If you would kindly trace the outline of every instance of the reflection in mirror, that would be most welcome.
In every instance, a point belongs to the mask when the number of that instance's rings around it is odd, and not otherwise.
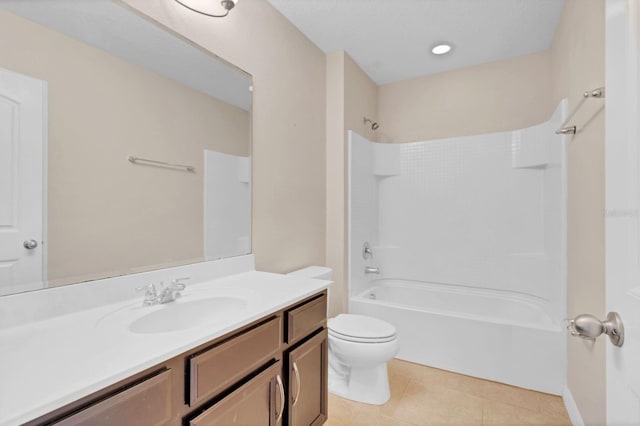
[[[0,0],[0,295],[79,282],[250,253],[250,129],[251,77],[243,72],[112,0],[71,1],[67,0],[30,1]]]

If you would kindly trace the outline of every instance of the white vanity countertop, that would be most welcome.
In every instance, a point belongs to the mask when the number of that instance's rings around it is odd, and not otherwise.
[[[170,309],[170,304],[142,307],[142,297],[51,318],[46,320],[0,330],[0,425],[17,425],[36,418],[144,370],[292,304],[328,287],[330,282],[262,272],[251,271],[188,286],[178,302],[192,300],[212,294],[239,295],[249,302],[240,312],[212,325],[194,327],[179,331],[153,334],[134,334],[127,329],[133,315],[144,315],[147,309]]]

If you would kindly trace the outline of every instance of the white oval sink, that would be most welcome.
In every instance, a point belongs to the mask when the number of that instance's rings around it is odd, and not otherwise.
[[[235,297],[218,296],[183,302],[183,301],[172,302],[154,307],[154,311],[144,315],[131,323],[128,328],[131,332],[144,334],[173,332],[222,321],[228,318],[230,314],[235,313],[247,305],[247,300]]]

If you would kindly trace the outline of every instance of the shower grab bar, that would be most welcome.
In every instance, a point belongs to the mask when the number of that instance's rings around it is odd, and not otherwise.
[[[605,98],[605,87],[601,87],[596,89],[589,91],[584,92],[582,98],[569,115],[567,119],[563,122],[559,129],[554,132],[557,134],[576,134],[577,128],[575,125],[571,126],[566,126],[572,119],[576,114],[588,98]]]
[[[189,165],[175,164],[165,162],[146,159],[130,155],[127,158],[128,161],[134,164],[140,164],[153,165],[153,166],[169,168],[177,170],[183,170],[189,172],[195,172],[195,167]]]

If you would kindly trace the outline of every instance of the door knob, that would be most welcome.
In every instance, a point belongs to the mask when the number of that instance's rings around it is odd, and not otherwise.
[[[608,335],[612,343],[616,346],[622,346],[624,342],[624,329],[621,317],[615,312],[609,312],[605,321],[601,321],[595,316],[587,314],[581,314],[574,318],[569,320],[567,328],[573,336],[579,337],[590,340],[594,340],[602,334]]]
[[[36,240],[30,239],[32,240],[28,240],[24,241],[23,245],[26,249],[30,250],[34,249],[38,246],[38,242]]]

